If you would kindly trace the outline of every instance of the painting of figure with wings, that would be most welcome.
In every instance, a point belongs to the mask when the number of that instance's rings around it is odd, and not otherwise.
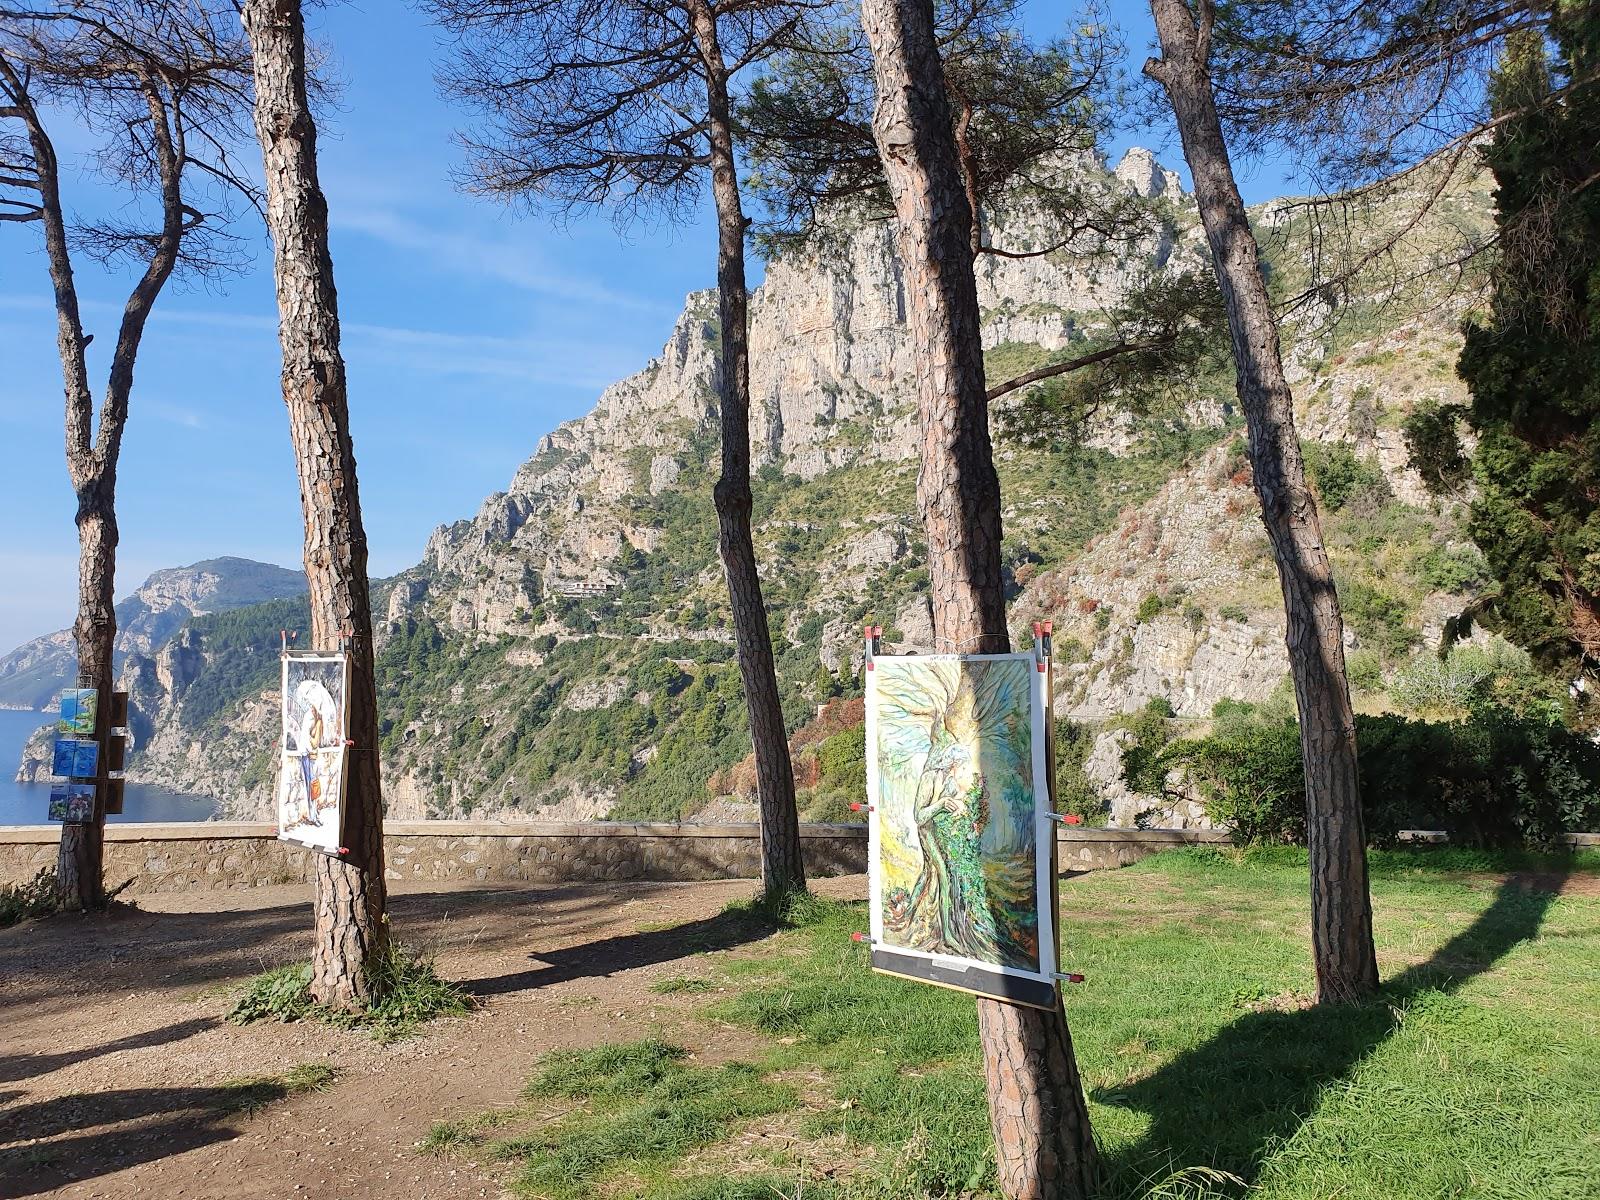
[[[882,938],[887,946],[1034,972],[1040,970],[1032,663],[1024,656],[989,658],[879,658],[873,683],[879,870]]]

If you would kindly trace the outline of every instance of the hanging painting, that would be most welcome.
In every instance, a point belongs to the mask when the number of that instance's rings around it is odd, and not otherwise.
[[[1033,653],[965,656],[875,656],[866,681],[872,928],[872,965],[878,970],[1043,1008],[1056,1004],[1053,833],[1045,724],[1047,673],[1038,671]]]
[[[332,652],[285,652],[282,662],[282,728],[281,765],[277,794],[278,837],[329,853],[336,853],[341,845],[347,741],[346,702],[348,690],[348,664],[345,654]]]

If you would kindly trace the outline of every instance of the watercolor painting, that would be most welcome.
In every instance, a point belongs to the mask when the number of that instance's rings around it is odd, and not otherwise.
[[[58,732],[67,735],[94,736],[98,698],[97,689],[66,689],[61,693],[58,726]]]
[[[95,786],[91,784],[54,784],[51,789],[48,811],[48,818],[53,821],[81,824],[93,822],[95,818]]]
[[[1053,969],[1050,916],[1050,849],[1039,837],[1040,813],[1050,804],[1043,763],[1042,692],[1031,654],[1000,656],[877,657],[869,681],[869,770],[874,817],[873,901],[875,946],[916,956],[956,960],[1043,978]]]
[[[277,797],[279,837],[331,852],[340,846],[345,769],[347,664],[342,654],[285,655],[282,678],[282,760]]]

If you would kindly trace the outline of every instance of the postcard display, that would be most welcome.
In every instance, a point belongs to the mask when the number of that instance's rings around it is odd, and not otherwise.
[[[95,739],[98,710],[98,690],[91,688],[68,688],[60,694],[58,719],[52,757],[52,774],[66,781],[52,783],[48,807],[49,820],[75,824],[88,824],[96,821],[96,800],[100,745]]]
[[[348,658],[343,652],[285,651],[282,660],[282,720],[281,765],[276,800],[279,838],[333,855],[341,852],[348,743],[346,703],[349,687]]]
[[[1048,710],[1050,677],[1047,637],[1033,652],[977,655],[875,655],[875,637],[869,633],[866,695],[872,967],[879,971],[1036,1007],[1054,1008],[1058,1002],[1055,845]]]

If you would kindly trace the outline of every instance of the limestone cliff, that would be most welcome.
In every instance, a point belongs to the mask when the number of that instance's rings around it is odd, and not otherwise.
[[[470,518],[435,530],[421,563],[387,583],[379,598],[385,787],[396,816],[679,817],[706,806],[706,780],[748,753],[709,503],[717,450],[717,325],[712,294],[692,294],[658,358],[604,392],[592,412],[549,433],[511,480]],[[1258,699],[1277,689],[1286,671],[1277,588],[1237,439],[1229,378],[1194,379],[1182,404],[1155,416],[1104,418],[1085,435],[1042,447],[1001,438],[997,445],[1015,619],[1054,616],[1066,665],[1058,708],[1063,716],[1097,721],[1164,696],[1182,717],[1204,719],[1219,698]],[[797,727],[829,696],[854,687],[859,624],[869,616],[886,626],[890,648],[932,649],[914,493],[915,420],[900,274],[886,225],[843,230],[827,250],[775,260],[753,298],[751,335],[757,550],[770,608],[786,712]],[[1330,479],[1359,479],[1358,496],[1328,494],[1328,531],[1341,586],[1378,597],[1351,624],[1352,651],[1377,654],[1376,670],[1434,633],[1453,602],[1419,565],[1428,549],[1460,541],[1451,512],[1435,510],[1405,468],[1398,421],[1420,397],[1454,398],[1455,312],[1430,306],[1377,314],[1362,328],[1301,320],[1285,331],[1308,443]],[[188,627],[195,635],[130,663],[129,684],[153,719],[136,768],[143,778],[221,796],[232,814],[265,813],[272,768],[274,617],[253,628]],[[983,259],[978,278],[992,370],[1079,343],[1135,284],[1200,263],[1192,206],[1171,173],[1136,149],[1099,183],[1162,199],[1168,218],[1138,242],[1089,255]],[[1056,240],[1024,214],[1008,214],[1013,245]],[[1268,245],[1291,273],[1297,251],[1287,218]]]

